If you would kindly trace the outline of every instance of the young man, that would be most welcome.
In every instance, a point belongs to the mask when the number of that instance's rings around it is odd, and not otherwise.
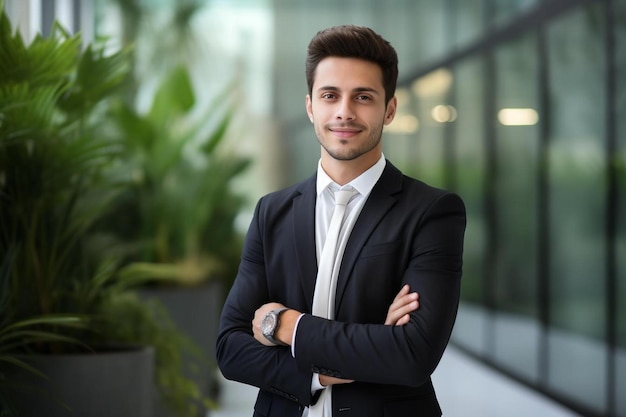
[[[299,184],[263,197],[258,204],[247,235],[238,274],[223,309],[217,344],[217,360],[225,377],[259,387],[254,416],[298,417],[441,416],[430,377],[446,348],[455,319],[459,300],[465,218],[465,208],[459,197],[405,176],[382,156],[382,127],[392,122],[396,109],[397,54],[391,45],[368,27],[340,26],[319,32],[309,44],[306,66],[308,89],[306,108],[321,147],[321,156],[316,175]],[[342,193],[351,195],[337,236],[331,237],[333,205]],[[325,246],[335,247],[329,256]]]

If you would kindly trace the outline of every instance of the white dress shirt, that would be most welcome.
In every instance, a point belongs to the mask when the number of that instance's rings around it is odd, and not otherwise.
[[[382,154],[380,158],[373,166],[346,185],[340,186],[333,181],[324,170],[319,161],[317,172],[317,195],[315,213],[316,252],[318,263],[322,252],[334,207],[334,200],[331,189],[338,190],[352,187],[358,192],[347,205],[343,223],[339,234],[337,246],[337,257],[333,271],[333,277],[337,276],[347,241],[358,216],[374,186],[381,176],[386,164],[385,158]],[[311,392],[326,388],[320,384],[318,374],[313,374]],[[294,329],[292,344],[292,354],[295,358],[295,342],[299,318]],[[308,415],[308,409],[305,409],[303,416]]]

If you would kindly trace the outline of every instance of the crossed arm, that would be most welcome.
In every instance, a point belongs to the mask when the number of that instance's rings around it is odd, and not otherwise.
[[[419,308],[419,296],[417,292],[410,292],[409,285],[404,285],[393,301],[388,310],[385,325],[390,325],[401,326],[409,322],[410,318],[409,314]],[[275,338],[288,345],[291,345],[297,321],[302,313],[293,309],[289,309],[282,314],[279,326],[275,334]],[[256,310],[252,325],[254,338],[265,346],[276,346],[264,337],[261,331],[261,323],[266,314],[272,310],[284,307],[281,303],[270,302],[263,305]],[[319,380],[322,386],[344,383],[350,383],[354,381],[350,380],[342,379],[324,375],[319,375]]]
[[[447,344],[454,321],[460,293],[463,233],[465,222],[464,210],[460,199],[444,193],[423,214],[410,216],[410,222],[400,230],[380,229],[369,244],[404,241],[411,243],[397,248],[391,245],[375,246],[377,257],[375,263],[369,258],[360,259],[357,263],[369,284],[363,287],[347,288],[356,295],[343,301],[343,307],[353,309],[345,317],[355,321],[331,321],[308,314],[301,315],[308,302],[298,280],[293,279],[293,269],[298,267],[293,261],[294,251],[278,243],[277,237],[264,228],[282,226],[274,212],[268,213],[264,204],[260,204],[247,236],[238,276],[224,305],[216,347],[216,357],[225,378],[252,385],[305,405],[311,403],[311,372],[368,383],[418,387],[427,382]],[[287,347],[266,347],[267,342],[260,332],[259,325],[266,312],[281,304],[266,304],[255,312],[256,308],[270,300],[278,301],[295,310],[283,313],[275,338],[290,345],[295,338],[294,358]],[[400,291],[395,301],[389,300],[387,316],[380,314],[384,305],[377,304],[375,313],[361,305],[362,300],[372,302],[385,295],[387,280],[370,278],[389,274],[411,286]],[[410,319],[398,306],[410,304],[402,301],[409,291],[419,291],[419,309],[410,312]],[[290,217],[279,210],[281,223]],[[350,280],[351,285],[360,285],[360,281]],[[337,381],[319,380],[323,383],[332,383]],[[267,275],[270,269],[273,273],[270,280]]]

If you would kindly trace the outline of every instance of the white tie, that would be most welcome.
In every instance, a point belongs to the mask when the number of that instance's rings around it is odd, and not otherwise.
[[[345,214],[348,202],[358,191],[351,189],[334,191],[335,205],[318,265],[318,270],[314,296],[313,301],[312,313],[317,316],[332,319],[334,318],[334,310],[336,286],[336,273],[333,274],[335,263],[337,259],[337,246],[339,235]],[[308,417],[318,417],[329,416],[333,413],[330,407],[331,386],[327,386],[322,392],[320,397],[315,405],[309,407],[308,412]]]
[[[334,192],[335,205],[318,265],[318,270],[312,310],[313,315],[330,319],[334,319],[334,295],[336,286],[331,285],[333,278],[333,270],[337,254],[337,247],[338,239],[346,209],[348,203],[354,194],[356,194],[356,190],[352,189],[340,190]]]

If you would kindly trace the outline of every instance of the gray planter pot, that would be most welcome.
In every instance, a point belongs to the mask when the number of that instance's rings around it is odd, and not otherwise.
[[[218,280],[210,280],[202,285],[195,287],[147,288],[139,290],[139,295],[144,299],[157,299],[165,308],[174,322],[184,334],[190,338],[202,351],[211,363],[207,370],[203,368],[201,372],[186,375],[195,382],[203,395],[216,398],[219,390],[216,367],[214,363],[215,353],[215,342],[217,335],[220,315],[223,302],[223,283]],[[155,410],[155,417],[172,417],[172,413],[168,410],[161,407]],[[201,410],[200,416],[206,416],[210,410]],[[191,358],[184,358],[190,365],[196,361]]]
[[[47,380],[22,370],[16,370],[11,376],[12,396],[20,415],[36,417],[42,416],[53,417],[104,417],[119,416],[152,417],[154,408],[154,352],[152,347],[115,349],[100,353],[55,355],[37,355],[27,356],[25,361],[48,376]]]

